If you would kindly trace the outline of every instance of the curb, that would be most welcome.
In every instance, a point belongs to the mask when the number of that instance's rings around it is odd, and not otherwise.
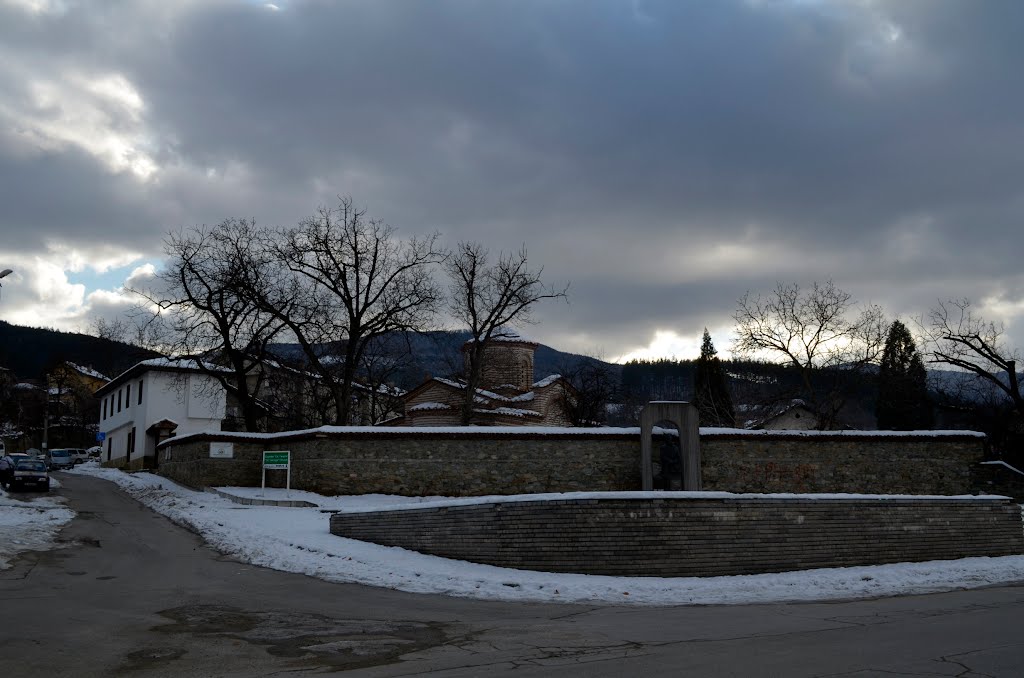
[[[205,488],[207,492],[210,492],[226,498],[235,503],[246,505],[261,506],[300,507],[310,507],[314,508],[319,505],[310,502],[299,500],[282,500],[264,499],[241,497],[213,488]]]

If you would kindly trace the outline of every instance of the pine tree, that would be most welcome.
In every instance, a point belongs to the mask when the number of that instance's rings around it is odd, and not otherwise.
[[[879,374],[879,387],[876,411],[878,428],[885,430],[910,430],[931,428],[933,422],[931,405],[928,397],[926,371],[911,334],[904,324],[897,320],[891,325],[884,349]]]
[[[725,371],[714,347],[708,330],[704,328],[701,354],[696,363],[694,377],[694,403],[699,413],[699,421],[701,425],[717,427],[735,427],[735,416],[731,398],[727,389]]]

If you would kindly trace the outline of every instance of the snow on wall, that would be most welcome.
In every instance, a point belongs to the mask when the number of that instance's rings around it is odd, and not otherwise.
[[[323,426],[315,428],[273,433],[223,432],[218,430],[200,431],[178,436],[164,443],[179,443],[193,436],[206,435],[216,435],[219,439],[262,440],[311,436],[319,434],[343,434],[347,435],[370,434],[375,436],[456,435],[496,437],[502,436],[535,435],[586,437],[616,436],[621,437],[640,436],[640,427],[601,427],[597,428],[529,426],[463,426],[429,427],[345,426]],[[879,431],[858,431],[750,430],[744,429],[700,427],[700,437],[801,437],[819,437],[831,439],[883,438],[898,438],[903,437],[916,439],[939,438],[985,438],[985,433],[965,430]],[[654,432],[657,436],[664,433],[673,434],[675,430],[655,428]]]

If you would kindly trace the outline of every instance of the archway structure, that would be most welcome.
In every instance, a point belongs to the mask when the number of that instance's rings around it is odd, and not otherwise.
[[[682,401],[653,401],[646,404],[640,414],[641,443],[642,490],[647,491],[653,490],[652,451],[652,434],[655,423],[665,420],[676,423],[679,433],[679,441],[683,467],[683,482],[682,486],[684,491],[697,491],[702,490],[700,445],[697,408],[690,403]]]

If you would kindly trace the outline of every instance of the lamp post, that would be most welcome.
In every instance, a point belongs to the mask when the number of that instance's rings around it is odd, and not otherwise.
[[[0,279],[1,279],[13,273],[12,269],[5,269],[1,271],[0,272]],[[2,285],[0,285],[0,288],[2,288]]]

